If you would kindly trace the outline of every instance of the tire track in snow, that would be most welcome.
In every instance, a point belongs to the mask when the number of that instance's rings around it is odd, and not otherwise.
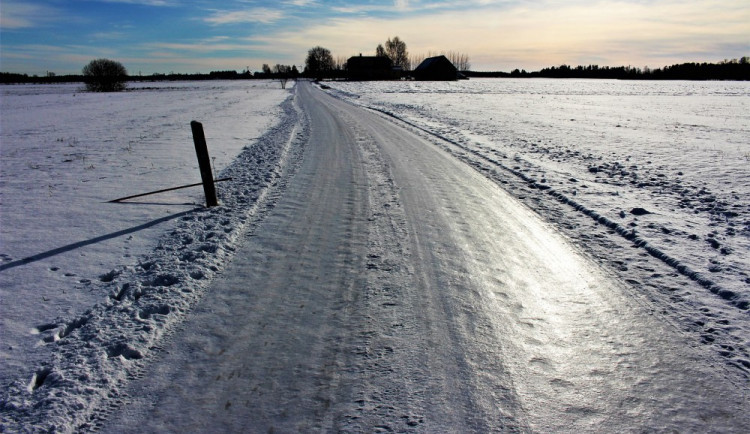
[[[518,170],[507,166],[497,158],[483,154],[480,150],[468,147],[403,118],[392,112],[380,108],[364,107],[416,133],[433,138],[433,143],[474,168],[483,176],[492,180],[505,189],[511,188],[514,193],[524,199],[526,195],[545,195],[621,238],[631,246],[641,249],[651,257],[715,295],[728,309],[736,309],[744,314],[749,310],[749,301],[733,291],[727,290],[645,239],[638,235],[635,230],[624,226],[579,203],[568,196]],[[699,336],[700,343],[709,346],[726,361],[727,365],[735,369],[746,379],[750,379],[750,349],[746,340],[726,318],[733,316],[722,313],[724,308],[720,306],[692,306],[690,297],[683,297],[672,294],[675,290],[668,282],[658,283],[663,275],[644,265],[644,270],[652,272],[650,277],[642,277],[662,294],[645,294],[665,306],[673,303],[681,305],[684,311],[672,310],[672,314],[677,314],[680,328]],[[556,212],[547,203],[536,201],[525,201],[533,209],[537,209],[540,214]],[[614,271],[623,274],[623,280],[634,287],[637,292],[642,293],[641,282],[633,279],[629,274],[618,272],[615,267]],[[356,105],[334,93],[330,95],[345,102]],[[509,180],[505,174],[510,174],[519,181],[515,183]],[[570,236],[577,238],[576,229],[572,229]],[[566,229],[566,225],[558,223],[561,229]],[[598,243],[605,241],[596,239]]]
[[[372,107],[367,107],[372,110],[383,114],[411,127],[428,134],[442,141],[454,146],[488,164],[509,173],[527,183],[530,188],[545,192],[560,202],[589,217],[598,223],[612,230],[625,239],[632,242],[636,246],[642,248],[655,258],[660,260],[682,274],[741,310],[746,311],[750,308],[750,301],[742,298],[734,292],[723,288],[702,274],[692,269],[681,261],[669,255],[662,250],[637,235],[635,229],[629,229],[617,223],[556,190],[548,185],[528,176],[522,172],[507,166],[495,159],[488,157],[477,150],[468,148],[459,143],[402,118],[395,114],[386,110]],[[482,163],[454,152],[453,154],[492,178],[492,174]]]
[[[423,251],[417,228],[410,227],[409,216],[404,208],[402,187],[395,180],[391,168],[393,162],[382,147],[394,138],[384,135],[371,124],[363,124],[338,107],[339,113],[359,135],[358,143],[365,157],[371,182],[370,197],[373,224],[369,236],[367,284],[363,305],[368,328],[359,343],[366,368],[362,381],[365,386],[360,390],[358,424],[354,425],[356,431],[366,431],[375,427],[398,432],[462,429],[484,432],[499,430],[510,432],[529,430],[523,419],[523,412],[507,376],[502,381],[495,376],[505,371],[499,358],[491,357],[480,364],[483,355],[467,339],[459,323],[467,320],[453,298],[442,295],[438,277],[429,272],[432,253]],[[488,402],[486,391],[494,387],[493,403]],[[497,369],[492,376],[484,372],[492,366]],[[483,323],[482,319],[470,318],[469,323]],[[484,384],[477,384],[477,378],[483,378]],[[445,322],[445,329],[437,325]]]
[[[514,410],[513,401],[501,392],[491,398],[484,396],[484,401],[501,407],[487,413],[501,418],[503,406],[511,416],[500,425],[506,430],[525,429],[524,413],[529,410],[532,429],[555,431],[563,428],[592,429],[607,420],[608,426],[633,427],[635,423],[647,425],[641,417],[662,420],[669,426],[697,427],[703,424],[733,430],[745,421],[746,394],[735,376],[714,365],[715,360],[671,328],[673,324],[660,315],[651,317],[653,306],[633,294],[623,285],[622,291],[600,272],[587,277],[586,272],[569,282],[542,279],[534,283],[534,271],[529,269],[529,283],[523,276],[516,282],[502,269],[491,269],[489,265],[516,250],[513,244],[492,253],[481,250],[497,243],[490,235],[506,237],[489,229],[485,240],[460,223],[488,211],[473,200],[460,200],[477,193],[469,188],[455,196],[467,183],[448,170],[441,175],[430,175],[409,185],[395,183],[408,197],[407,221],[417,225],[407,230],[413,241],[410,246],[432,245],[419,253],[411,247],[412,262],[428,270],[424,277],[413,279],[415,286],[426,283],[423,302],[444,310],[446,326],[464,328],[456,334],[473,335],[479,346],[461,345],[461,339],[447,338],[441,344],[456,345],[463,356],[448,360],[462,367],[457,373],[473,372],[477,377],[458,375],[468,383],[484,377],[488,392],[490,380],[497,381],[497,390],[511,390],[522,396],[522,411]],[[392,137],[382,142],[390,145],[392,158],[400,158],[400,180],[412,170],[419,171],[422,155],[409,159],[409,153],[399,150],[411,147],[414,139]],[[730,379],[727,392],[734,397],[731,411],[721,402],[722,386],[710,379],[697,389],[688,371],[702,372],[701,378]],[[441,227],[445,235],[430,239],[429,233],[437,229],[424,224],[436,217],[420,218],[417,209],[426,213],[447,211]],[[576,270],[577,260],[560,255],[539,266],[540,271],[560,267]],[[473,283],[487,278],[488,287],[507,287],[506,292],[495,292],[496,304],[488,309],[484,304],[491,298]],[[419,207],[419,196],[408,195],[410,190],[421,191],[423,183],[431,185],[425,192],[448,201],[442,204],[426,201]],[[507,368],[488,357],[483,359],[483,351],[499,345],[495,357],[504,360],[516,382],[501,377]],[[499,179],[490,177],[492,167],[477,167],[476,161],[464,155],[462,159],[475,169],[479,175],[496,183]],[[492,314],[493,308],[507,326],[484,320],[482,313]],[[460,408],[467,390],[457,386],[455,407]],[[492,418],[478,418],[477,425],[469,425],[479,430]],[[696,399],[699,389],[714,397]],[[456,149],[437,144],[456,158]],[[533,261],[540,259],[526,252],[516,252]],[[433,369],[431,380],[439,379],[440,369]],[[448,295],[454,286],[466,291]],[[430,299],[433,290],[447,294]],[[653,330],[665,330],[664,336],[654,336]],[[423,138],[423,134],[396,123]],[[529,266],[519,262],[518,269],[525,270]],[[507,258],[507,262],[524,261],[518,258]],[[500,223],[490,217],[486,224]],[[419,345],[419,338],[411,340],[412,345]],[[453,228],[455,239],[448,241]],[[433,153],[425,150],[424,159]],[[545,244],[535,247],[545,251]],[[439,393],[429,395],[435,400]]]
[[[200,428],[224,431],[330,431],[347,424],[346,414],[356,418],[351,392],[351,377],[358,371],[352,359],[358,357],[350,344],[359,324],[358,310],[365,259],[369,202],[366,197],[368,185],[353,138],[337,119],[318,107],[302,102],[311,118],[303,162],[275,207],[246,241],[226,273],[214,285],[211,295],[204,298],[187,323],[188,330],[175,337],[162,361],[155,366],[151,380],[132,385],[137,394],[152,398],[129,407],[105,429],[118,432],[137,432],[140,418],[146,418],[155,426]],[[181,384],[173,388],[173,379]]]

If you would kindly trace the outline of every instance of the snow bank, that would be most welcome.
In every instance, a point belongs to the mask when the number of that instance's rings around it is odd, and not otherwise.
[[[116,396],[120,383],[141,373],[141,364],[200,297],[210,279],[224,268],[245,229],[271,204],[283,173],[298,160],[305,124],[288,91],[276,90],[272,83],[213,83],[144,89],[128,94],[108,95],[74,94],[65,91],[75,88],[51,87],[60,93],[29,92],[25,87],[5,89],[6,95],[19,91],[19,98],[3,98],[3,251],[2,276],[3,393],[0,408],[5,429],[19,429],[68,431],[92,425],[92,411],[106,398]],[[136,204],[102,204],[103,200],[164,186],[192,182],[198,173],[188,127],[190,119],[202,119],[218,176],[234,179],[218,185],[220,207],[208,209],[196,205],[200,195],[170,194]],[[54,148],[55,136],[66,137],[57,125],[24,128],[19,118],[5,117],[6,109],[28,102],[29,114],[50,109],[48,99],[86,99],[85,107],[71,110],[78,136]],[[48,202],[36,186],[41,177],[55,183],[55,194],[62,198]],[[48,238],[31,241],[25,250],[20,239],[34,232],[37,215]],[[67,236],[79,240],[86,233],[111,233],[38,254],[51,246],[65,245]],[[135,157],[126,144],[140,133],[139,151]],[[71,149],[84,148],[87,162],[74,156],[66,162]],[[137,244],[124,255],[111,242]],[[83,123],[87,116],[108,113],[90,125]],[[119,225],[146,221],[137,226],[113,232]],[[144,118],[150,129],[132,131]],[[18,210],[15,205],[22,202],[26,191],[29,205]],[[173,151],[174,143],[184,143],[188,151]],[[64,273],[75,282],[49,278]],[[83,179],[94,184],[96,188],[79,187]],[[105,118],[113,117],[109,134]],[[62,112],[65,103],[51,104]],[[39,307],[53,302],[58,309]],[[84,212],[70,205],[85,205]],[[69,176],[61,179],[66,168]]]

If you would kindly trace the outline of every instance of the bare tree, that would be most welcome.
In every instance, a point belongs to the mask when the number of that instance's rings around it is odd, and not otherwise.
[[[291,67],[284,65],[276,64],[273,71],[276,78],[280,82],[282,89],[285,89],[287,83],[290,77],[291,73]]]
[[[397,35],[392,39],[387,39],[385,46],[385,52],[388,57],[391,58],[394,67],[400,67],[407,71],[410,67],[408,54],[405,42],[401,40]]]
[[[124,66],[119,62],[103,58],[93,60],[82,69],[82,72],[87,90],[95,92],[110,92],[121,91],[126,88],[127,72]]]
[[[469,71],[471,68],[471,64],[468,55],[463,55],[460,66],[459,70],[464,71]]]
[[[417,54],[415,55],[411,55],[410,58],[410,63],[411,69],[415,68],[423,62],[426,57],[424,54]]]
[[[457,52],[450,51],[444,54],[453,64],[459,71],[465,71],[469,70],[470,66],[469,59],[468,55]]]
[[[338,71],[345,71],[347,68],[348,59],[346,57],[342,56],[337,56],[335,60],[335,67],[334,69]]]
[[[388,56],[382,44],[378,44],[378,45],[376,48],[376,54],[374,54],[378,57],[386,57]]]
[[[425,55],[413,55],[410,59],[412,65],[417,66],[426,58],[435,57],[443,54],[459,71],[468,71],[470,68],[469,56],[465,54],[451,51],[447,52],[434,52],[430,51]]]

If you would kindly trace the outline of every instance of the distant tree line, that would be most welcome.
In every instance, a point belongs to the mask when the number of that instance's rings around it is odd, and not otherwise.
[[[129,81],[178,81],[256,79],[274,79],[280,82],[283,90],[290,79],[297,79],[300,74],[295,65],[284,65],[278,64],[272,69],[268,64],[264,64],[261,72],[251,73],[248,66],[241,74],[234,70],[212,71],[208,74],[200,73],[193,74],[155,73],[149,76],[144,76],[139,73],[137,76],[129,76],[125,67],[118,61],[100,58],[93,60],[84,66],[80,75],[58,75],[49,71],[43,78],[35,75],[30,77],[26,74],[0,72],[0,84],[23,83],[53,83],[84,82],[87,90],[94,92],[112,92],[125,90]]]
[[[507,77],[530,78],[538,77],[545,78],[580,78],[603,79],[650,80],[725,80],[746,81],[750,80],[750,57],[746,56],[739,59],[726,60],[716,63],[685,63],[654,69],[648,67],[640,68],[629,66],[623,66],[613,67],[593,65],[572,67],[568,65],[555,66],[532,72],[516,69],[509,73],[501,72],[480,72],[470,71],[465,74],[471,77]]]
[[[206,73],[155,73],[147,75],[129,75],[123,79],[127,82],[179,81],[225,80],[260,79],[276,79],[277,77],[272,73],[268,75],[262,72],[255,72],[245,71],[239,72],[235,70],[223,70]],[[85,76],[81,74],[60,75],[51,73],[43,76],[14,73],[0,72],[0,84],[20,84],[25,83],[46,84],[63,83],[86,82]],[[291,78],[294,78],[294,71],[297,69],[295,65],[292,69]]]
[[[471,71],[467,55],[449,52],[445,55],[468,77],[569,78],[652,80],[723,80],[750,81],[750,57],[746,56],[739,59],[726,60],[716,63],[683,63],[656,69],[627,66],[614,67],[593,65],[572,67],[568,65],[555,66],[532,72],[516,69],[511,72],[493,72]],[[150,81],[176,81],[258,79],[280,79],[287,74],[293,79],[302,76],[310,78],[346,78],[346,58],[340,57],[334,59],[330,51],[322,47],[315,47],[309,51],[304,72],[300,74],[295,65],[288,66],[283,70],[265,65],[262,72],[250,72],[249,68],[240,73],[233,70],[191,74],[173,73],[156,73],[149,75],[129,75],[123,78],[127,82]],[[0,84],[19,83],[58,83],[85,82],[87,78],[83,75],[59,75],[49,72],[43,76],[0,72]],[[408,65],[416,66],[426,57],[433,57],[436,53],[428,53],[428,56],[410,56]]]

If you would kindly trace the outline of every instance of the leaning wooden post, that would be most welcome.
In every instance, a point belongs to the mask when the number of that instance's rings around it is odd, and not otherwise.
[[[217,206],[218,202],[209,158],[206,141],[202,124],[196,121],[191,121],[191,127],[201,175],[203,185],[206,198],[207,207]]]

